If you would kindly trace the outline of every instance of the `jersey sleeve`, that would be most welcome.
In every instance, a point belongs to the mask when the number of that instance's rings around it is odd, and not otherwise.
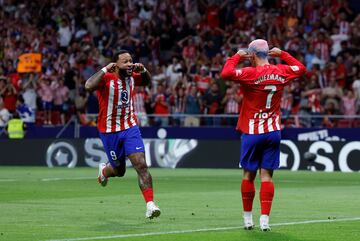
[[[299,61],[293,57],[288,53],[284,51],[282,51],[280,57],[281,59],[287,63],[287,65],[277,65],[278,67],[282,69],[287,76],[288,81],[289,80],[297,78],[303,75],[306,71],[306,67]]]
[[[100,89],[105,88],[103,87],[107,84],[106,83],[109,79],[109,74],[107,73],[105,73],[102,78],[102,79],[99,83],[98,89]]]
[[[248,67],[243,68],[239,69],[236,69],[236,65],[238,64],[241,59],[241,55],[236,54],[235,55],[231,57],[226,61],[223,69],[221,73],[221,77],[224,79],[235,81],[243,82],[251,80],[254,80],[255,72],[254,68]]]
[[[134,82],[135,86],[141,86],[142,84],[142,78],[141,73],[133,72],[132,77],[134,78]]]

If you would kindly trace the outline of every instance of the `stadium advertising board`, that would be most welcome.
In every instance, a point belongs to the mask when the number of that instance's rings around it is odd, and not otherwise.
[[[71,168],[78,166],[87,166],[96,167],[99,161],[108,159],[103,149],[102,142],[97,138],[86,138],[88,139],[38,140],[0,140],[1,149],[0,165],[19,165],[40,166],[44,165],[51,167],[65,166]],[[239,163],[240,145],[240,141],[181,139],[145,139],[146,158],[148,165],[153,167],[176,168],[237,168]],[[351,172],[356,172],[360,171],[360,141],[334,141],[330,142],[322,141],[300,141],[282,140],[280,160],[280,169],[287,169],[295,171],[299,170],[322,171],[330,172],[334,171]],[[309,152],[316,154],[315,159],[311,161],[304,160],[304,153]]]

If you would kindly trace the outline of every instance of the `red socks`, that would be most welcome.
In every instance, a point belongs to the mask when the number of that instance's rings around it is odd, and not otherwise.
[[[153,201],[154,197],[153,199],[154,194],[153,196],[153,190],[152,188],[148,188],[144,190],[142,190],[142,193],[144,197],[146,203],[151,202],[149,201]]]
[[[242,198],[243,208],[245,212],[251,212],[252,210],[253,200],[255,196],[255,188],[254,183],[253,181],[245,180],[246,179],[242,180],[241,188]]]
[[[260,196],[261,214],[263,215],[267,215],[269,216],[272,204],[272,202],[274,194],[274,186],[273,182],[261,182],[260,192]]]

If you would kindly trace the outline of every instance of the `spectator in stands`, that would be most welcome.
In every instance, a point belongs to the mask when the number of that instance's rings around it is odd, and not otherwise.
[[[340,107],[342,114],[344,114],[346,116],[352,116],[356,115],[357,111],[356,98],[354,95],[352,90],[346,90],[344,96],[341,97],[341,109]]]
[[[306,102],[308,106],[309,113],[310,113],[312,117],[311,121],[312,123],[312,127],[320,127],[321,125],[321,120],[322,118],[318,116],[321,115],[322,109],[321,105],[320,100],[321,89],[317,88],[316,84],[317,83],[313,80],[310,84],[306,86],[306,88],[304,92],[302,92],[302,97],[307,99]]]
[[[48,76],[43,76],[40,80],[40,86],[38,90],[38,95],[40,96],[42,103],[42,109],[44,112],[44,124],[47,125],[52,125],[51,118],[53,108],[54,92],[54,86],[52,85],[51,78]]]
[[[331,128],[336,127],[338,120],[339,119],[335,118],[331,117],[334,115],[339,115],[340,113],[338,109],[336,108],[334,103],[333,102],[329,102],[325,105],[324,112],[325,115],[322,122],[322,126],[327,128]]]
[[[165,93],[164,87],[162,84],[158,84],[157,89],[157,93],[153,96],[152,101],[152,107],[154,110],[154,114],[160,115],[157,117],[155,117],[155,125],[158,126],[168,126],[169,123],[168,116],[170,114],[170,110]]]
[[[148,126],[149,124],[149,122],[146,111],[146,107],[145,104],[150,102],[150,97],[146,90],[144,86],[135,86],[134,91],[134,111],[138,119],[140,127],[141,126]]]
[[[218,83],[215,82],[211,84],[211,88],[208,91],[203,97],[203,103],[205,108],[204,113],[207,114],[214,115],[220,113],[221,113],[222,109],[222,104],[221,106],[222,98],[221,94],[220,92]],[[214,126],[220,126],[221,121],[220,118],[214,117],[207,117],[205,120],[207,124],[207,125]]]
[[[200,74],[196,74],[194,77],[194,80],[197,85],[198,92],[199,90],[202,95],[203,95],[208,91],[213,80],[209,74],[209,71],[207,66],[203,65],[200,69]]]
[[[29,79],[25,81],[21,80],[21,85],[23,92],[22,91],[22,96],[24,100],[24,103],[34,111],[34,113],[36,113],[37,107],[37,102],[36,104],[37,99],[37,95],[36,91],[37,85],[37,79],[38,79],[37,75],[31,74],[30,73]]]
[[[20,119],[23,121],[26,126],[31,128],[35,123],[35,112],[32,108],[25,104],[25,103],[24,99],[22,95],[19,95],[18,97],[16,111],[19,115]]]
[[[225,114],[232,115],[235,117],[227,117],[225,121],[226,121],[226,124],[232,126],[236,126],[237,121],[239,112],[239,106],[241,102],[243,97],[242,93],[237,91],[237,86],[238,85],[233,82],[231,82],[231,86],[226,90],[226,94],[222,100],[222,105],[224,106],[225,110]]]
[[[10,112],[5,108],[4,103],[1,97],[0,98],[0,127],[5,127],[11,116]]]
[[[185,105],[185,114],[193,115],[197,115],[201,114],[201,108],[202,104],[201,95],[197,90],[196,84],[192,83],[190,87],[190,91],[186,94]],[[187,116],[184,121],[184,125],[187,126],[199,126],[200,124],[200,118],[197,116]]]
[[[182,69],[182,67],[178,57],[174,56],[172,59],[172,63],[167,67],[166,71],[166,75],[168,79],[167,85],[170,86],[174,86],[174,85],[177,81],[182,75],[181,71]]]
[[[65,123],[65,115],[69,110],[69,103],[68,105],[69,99],[69,91],[68,87],[64,85],[64,79],[60,78],[57,83],[55,81],[54,86],[54,110],[59,112],[60,114],[61,124],[64,125]]]
[[[179,80],[189,74],[193,76],[200,75],[201,66],[207,66],[209,77],[214,78],[225,58],[235,53],[234,49],[242,48],[246,42],[259,37],[267,38],[272,45],[290,49],[300,59],[304,59],[307,67],[313,66],[314,72],[319,88],[326,88],[331,77],[338,78],[340,85],[348,89],[355,86],[354,95],[358,98],[357,83],[360,63],[359,52],[360,41],[359,30],[360,23],[359,8],[348,1],[332,0],[330,6],[327,1],[296,1],[296,5],[289,1],[225,1],[221,2],[208,0],[196,1],[147,1],[143,4],[139,1],[87,1],[77,4],[70,2],[61,3],[61,7],[55,7],[42,1],[35,0],[22,2],[21,9],[18,1],[4,1],[1,8],[2,23],[6,28],[1,37],[4,48],[0,53],[0,74],[9,78],[17,93],[11,90],[10,96],[3,96],[6,105],[11,111],[15,111],[15,102],[17,95],[22,94],[27,104],[34,108],[34,91],[40,84],[35,75],[32,83],[26,75],[16,73],[17,58],[21,53],[36,52],[42,53],[43,68],[38,78],[44,75],[50,75],[57,79],[64,78],[65,85],[69,90],[69,104],[74,105],[76,94],[86,77],[109,61],[117,46],[130,50],[135,53],[134,60],[141,58],[149,63],[148,69],[159,67],[158,76],[154,74],[152,94],[156,94],[156,83],[163,83],[166,92],[170,92],[176,87]],[[294,107],[298,106],[300,93],[304,88],[302,83],[298,89],[290,91],[294,96]],[[344,62],[329,64],[329,60],[336,61],[340,55]],[[225,109],[221,108],[218,114],[225,114]],[[211,85],[201,91],[205,94]],[[0,92],[9,92],[0,86]],[[171,56],[178,56],[173,62]],[[299,109],[293,108],[295,115]],[[222,83],[220,93],[224,91]],[[165,82],[163,74],[168,78]]]
[[[343,95],[342,89],[339,87],[336,81],[335,77],[331,77],[329,82],[329,86],[322,89],[321,94],[322,101],[326,107],[330,101],[331,102],[332,102],[337,110],[340,106],[340,100]]]
[[[16,109],[16,103],[18,91],[17,90],[9,78],[1,77],[0,76],[0,80],[2,88],[0,90],[0,96],[2,97],[4,104],[5,108],[11,113],[14,113]]]
[[[183,116],[175,116],[178,115],[183,115],[185,112],[186,103],[185,88],[184,86],[180,85],[173,90],[173,94],[170,97],[169,102],[170,100],[171,113],[173,113],[175,115],[172,120],[173,120],[173,125],[178,126],[183,126],[184,118]]]

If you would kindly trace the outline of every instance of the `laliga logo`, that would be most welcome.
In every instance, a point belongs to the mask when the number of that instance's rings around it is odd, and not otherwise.
[[[62,141],[63,142],[52,143],[48,148],[46,154],[46,162],[48,166],[48,167],[61,166],[66,166],[69,168],[73,168],[76,166],[78,158],[77,153],[74,147],[70,144]]]

